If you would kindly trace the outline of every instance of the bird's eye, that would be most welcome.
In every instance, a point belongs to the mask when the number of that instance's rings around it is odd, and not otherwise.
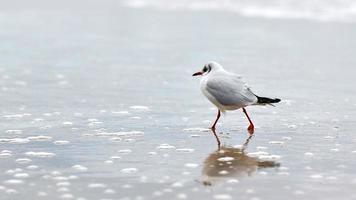
[[[203,72],[207,72],[208,70],[209,69],[205,66],[204,65]]]

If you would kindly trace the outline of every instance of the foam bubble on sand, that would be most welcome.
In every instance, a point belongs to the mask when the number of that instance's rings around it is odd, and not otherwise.
[[[146,154],[153,156],[157,155],[157,152],[149,152]]]
[[[0,158],[7,158],[12,156],[12,154],[8,153],[0,153]]]
[[[144,135],[144,132],[140,131],[129,131],[123,132],[123,131],[121,132],[100,132],[95,134],[98,136],[110,136],[125,137],[136,136],[140,136]]]
[[[95,126],[99,124],[102,124],[104,122],[97,121],[96,122],[92,122],[88,123],[88,126],[91,127]]]
[[[15,173],[15,171],[11,169],[9,170],[8,170],[4,173],[10,175]]]
[[[127,111],[111,111],[112,114],[116,114],[125,115],[131,114]]]
[[[190,132],[209,132],[210,130],[211,129],[203,128],[195,127],[197,128],[187,128],[183,129],[183,131]]]
[[[181,149],[176,149],[176,152],[181,153],[190,153],[194,152],[194,149],[186,148],[179,148]]]
[[[67,193],[60,196],[61,199],[73,199],[74,197],[75,196],[69,193]]]
[[[180,193],[176,195],[176,198],[179,199],[187,199],[187,195],[184,193]]]
[[[193,134],[192,133],[189,137],[193,138],[197,138],[201,137],[201,135]]]
[[[105,184],[101,183],[92,183],[88,184],[88,187],[91,188],[103,188],[107,187]]]
[[[313,157],[314,155],[314,154],[310,152],[306,152],[303,154],[307,157]]]
[[[334,148],[329,150],[332,152],[337,152],[341,151],[337,148]]]
[[[268,153],[263,151],[259,151],[257,152],[253,152],[246,154],[249,156],[253,157],[266,156],[270,154]]]
[[[122,140],[122,138],[120,137],[113,137],[109,139],[112,141],[117,142],[123,141]]]
[[[132,138],[128,138],[124,140],[125,142],[130,143],[135,142],[137,140]]]
[[[111,164],[115,163],[111,160],[107,160],[103,162],[106,164]]]
[[[123,154],[128,154],[132,152],[132,150],[130,149],[121,149],[123,150],[118,150],[118,153]]]
[[[9,115],[3,115],[4,118],[9,119],[18,119],[24,117],[24,115],[22,114],[13,114]]]
[[[19,179],[11,179],[4,181],[4,184],[13,185],[19,185],[24,183],[24,181]]]
[[[115,190],[111,189],[108,189],[104,190],[104,193],[107,194],[114,194],[117,192]]]
[[[32,157],[48,158],[54,157],[55,155],[54,153],[46,152],[35,152],[29,151],[31,152],[26,152],[25,155]]]
[[[0,138],[0,143],[8,143],[12,140],[10,139],[4,138]]]
[[[40,168],[36,165],[30,165],[26,167],[26,168],[30,170],[34,170]]]
[[[53,115],[52,113],[43,113],[43,115],[49,117]]]
[[[236,184],[240,182],[238,181],[240,180],[231,178],[226,181],[226,182],[230,184]]]
[[[288,171],[290,169],[287,167],[279,167],[278,170],[283,171]]]
[[[0,143],[4,143],[19,144],[24,144],[30,142],[30,140],[26,138],[10,138],[12,139],[4,138],[0,138]]]
[[[33,141],[48,141],[52,140],[52,137],[43,135],[39,135],[37,136],[33,136],[27,137],[28,140]]]
[[[136,168],[123,168],[125,169],[121,169],[120,172],[123,173],[128,174],[135,173],[139,170]]]
[[[287,126],[289,127],[287,128],[293,129],[297,128],[297,125],[292,124]]]
[[[133,187],[133,186],[129,184],[126,184],[122,185],[123,190],[124,189],[128,189]]]
[[[139,111],[148,111],[151,109],[149,107],[145,106],[137,105],[133,105],[135,106],[130,106],[130,110],[131,109]]]
[[[68,178],[68,180],[75,180],[80,178],[76,175],[70,175],[66,178]]]
[[[110,159],[114,160],[118,159],[121,159],[121,157],[119,156],[111,156]]]
[[[42,122],[45,120],[42,118],[36,118],[34,119],[33,119],[31,123]]]
[[[91,127],[97,125],[97,124],[101,124],[103,123],[99,121],[99,120],[95,118],[91,118],[87,120],[89,122],[88,125],[89,126]]]
[[[199,166],[198,164],[194,163],[186,163],[184,166],[188,168],[195,168]]]
[[[261,146],[257,146],[256,148],[258,151],[267,150],[269,148],[267,147]]]
[[[335,139],[335,137],[331,136],[325,136],[324,139],[329,140]]]
[[[7,158],[12,156],[12,151],[6,150],[4,150],[0,152],[0,158]]]
[[[22,130],[6,130],[6,133],[11,134],[22,134]]]
[[[11,154],[13,152],[9,150],[2,150],[1,153],[7,153]]]
[[[235,159],[232,157],[225,156],[227,157],[221,157],[217,159],[218,161],[225,162],[233,161]]]
[[[319,179],[323,178],[323,175],[321,174],[313,174],[315,175],[311,175],[310,178],[315,179]]]
[[[88,168],[82,165],[76,164],[78,165],[73,165],[72,168],[78,171],[83,172],[88,171]]]
[[[183,187],[184,186],[183,183],[178,181],[178,182],[173,183],[171,186],[172,187],[178,188],[179,187]]]
[[[14,177],[15,178],[20,178],[18,179],[24,178],[28,178],[29,176],[29,174],[27,173],[18,173],[13,175]]]
[[[65,145],[71,143],[69,141],[63,140],[57,140],[53,142],[55,145]]]
[[[282,141],[269,141],[269,144],[273,144],[282,145],[285,143]]]
[[[225,175],[229,174],[229,172],[225,170],[222,170],[217,173],[221,175]]]
[[[61,172],[57,171],[53,171],[52,170],[51,175],[56,176],[58,176],[62,174]]]
[[[68,126],[72,126],[73,124],[73,122],[67,121],[66,121],[61,124]]]
[[[162,150],[166,150],[175,149],[175,146],[174,146],[164,143],[165,144],[160,144],[157,148],[157,149]]]
[[[14,161],[17,163],[22,164],[26,164],[32,162],[32,160],[28,158],[19,158]]]

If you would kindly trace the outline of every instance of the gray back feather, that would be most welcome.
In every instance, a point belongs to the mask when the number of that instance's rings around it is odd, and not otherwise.
[[[243,80],[241,76],[236,75],[228,73],[217,73],[209,77],[207,84],[207,91],[221,104],[225,106],[245,106],[250,105],[257,102],[257,98]]]

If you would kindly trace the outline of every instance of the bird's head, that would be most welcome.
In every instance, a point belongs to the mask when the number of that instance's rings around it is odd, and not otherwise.
[[[192,76],[197,76],[206,75],[217,70],[222,69],[222,67],[219,63],[212,61],[204,65],[203,69],[200,71],[193,74]]]

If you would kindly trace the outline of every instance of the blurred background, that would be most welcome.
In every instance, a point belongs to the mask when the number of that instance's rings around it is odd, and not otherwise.
[[[0,0],[0,199],[113,199],[128,200],[157,199],[285,199],[356,199],[353,189],[356,183],[354,158],[356,154],[355,137],[356,92],[354,87],[356,70],[356,2],[351,0],[190,0],[136,0],[40,1]],[[190,76],[212,60],[217,61],[229,71],[243,75],[255,93],[262,96],[277,97],[284,100],[275,107],[248,107],[256,126],[255,136],[249,138],[246,129],[248,124],[241,111],[229,112],[217,127],[226,153],[218,151],[215,138],[208,129],[217,111],[202,95],[199,88],[199,80]],[[221,167],[221,163],[232,159],[236,160]]]

